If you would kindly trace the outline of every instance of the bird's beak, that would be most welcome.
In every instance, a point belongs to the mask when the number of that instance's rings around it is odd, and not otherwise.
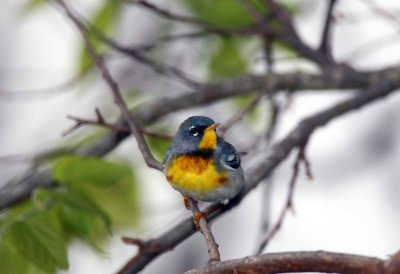
[[[215,131],[216,129],[220,124],[221,123],[215,123],[211,125],[204,130],[207,131],[211,131],[211,130]]]

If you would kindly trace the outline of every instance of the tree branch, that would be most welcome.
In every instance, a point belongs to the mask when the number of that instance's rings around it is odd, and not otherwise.
[[[333,119],[349,112],[360,108],[370,103],[386,96],[394,92],[400,85],[400,80],[395,74],[389,80],[384,81],[375,86],[358,93],[354,96],[324,111],[303,120],[282,140],[272,147],[268,157],[260,160],[246,168],[246,183],[244,188],[240,194],[228,204],[221,207],[219,203],[210,205],[206,210],[213,213],[208,215],[208,220],[213,220],[238,205],[242,199],[276,168],[289,154],[294,148],[303,146],[309,140],[312,133],[319,127],[323,126]],[[194,233],[195,229],[191,217],[174,227],[157,238],[150,241],[156,241],[160,249],[156,252],[140,256],[136,255],[134,261],[130,261],[123,267],[124,271],[119,273],[136,273],[141,270],[149,263],[161,254],[170,250]]]
[[[334,7],[337,2],[337,0],[330,0],[328,6],[324,25],[320,43],[319,50],[321,53],[325,55],[328,59],[333,60],[332,58],[331,47],[331,32],[333,21],[333,13]]]
[[[61,134],[65,136],[71,133],[81,127],[81,126],[88,125],[98,126],[110,129],[117,134],[122,133],[130,133],[129,128],[120,126],[116,123],[110,123],[106,122],[104,118],[98,108],[95,109],[96,116],[96,120],[87,119],[68,115],[67,118],[75,121],[75,125]],[[140,128],[142,134],[164,140],[172,140],[173,136],[168,135],[158,132],[150,130],[144,128]]]
[[[332,90],[340,89],[344,90],[364,88],[373,84],[390,81],[400,74],[400,67],[394,67],[366,72],[360,72],[348,73],[348,71],[339,67],[329,75],[312,74],[308,73],[291,73],[267,75],[248,75],[224,80],[219,82],[207,83],[202,84],[195,88],[190,92],[177,95],[156,98],[145,103],[132,110],[132,112],[141,125],[150,124],[172,112],[196,106],[200,106],[206,104],[235,96],[251,94],[268,90],[272,93],[277,93],[281,90],[292,90],[299,92],[306,90]],[[25,173],[21,177],[7,184],[8,186],[0,189],[0,211],[14,204],[27,199],[35,188],[40,187],[49,187],[55,184],[51,178],[51,172],[47,169],[40,168],[40,169],[35,168]],[[102,138],[88,146],[79,148],[74,151],[77,154],[86,156],[101,157],[112,151],[118,144],[126,138],[130,134],[110,132]],[[115,125],[122,128],[126,126],[126,121],[121,117]]]
[[[265,0],[265,3],[268,7],[272,16],[273,14],[273,19],[278,20],[282,28],[282,30],[274,34],[274,36],[291,47],[292,49],[296,51],[301,55],[317,64],[321,67],[326,69],[333,66],[333,62],[320,52],[312,48],[306,44],[302,40],[295,29],[293,22],[289,13],[278,3],[272,0]],[[266,31],[270,29],[268,24],[264,23],[260,26]]]
[[[118,84],[115,82],[110,73],[105,65],[103,60],[101,56],[97,54],[93,46],[90,41],[88,31],[84,25],[73,13],[71,9],[67,5],[65,0],[60,0],[58,1],[66,13],[66,14],[74,24],[77,28],[81,35],[84,41],[87,51],[99,70],[100,70],[104,79],[108,85],[111,91],[114,98],[114,103],[117,105],[129,127],[131,133],[136,139],[139,148],[141,152],[146,163],[149,167],[157,169],[161,171],[163,168],[161,164],[154,157],[151,153],[147,145],[140,129],[140,125],[135,116],[129,111],[123,98],[120,92]]]
[[[240,110],[233,116],[227,121],[220,126],[219,127],[219,134],[222,138],[230,128],[244,117],[244,115],[254,109],[265,94],[261,93],[260,93],[248,103],[245,107]]]
[[[192,24],[200,26],[204,28],[212,28],[215,27],[211,24],[198,18],[192,17],[187,16],[174,13],[167,10],[159,7],[145,0],[124,0],[124,2],[138,5],[163,18],[184,23]]]
[[[382,260],[377,258],[371,257],[348,254],[319,251],[313,252],[299,252],[273,253],[226,261],[200,267],[187,272],[184,274],[211,273],[221,273],[225,274],[236,273],[261,273],[266,274],[285,273],[314,272],[351,274],[393,274],[398,273],[400,262],[398,253],[387,260]]]
[[[190,17],[185,15],[177,14],[168,10],[167,10],[145,0],[124,0],[124,2],[138,5],[146,9],[160,17],[165,19],[174,21],[182,23],[191,24],[197,26],[201,28],[205,31],[215,33],[222,35],[231,35],[233,31],[233,33],[241,33],[243,34],[251,32],[251,28],[237,29],[233,29],[220,27],[201,19],[202,18]]]
[[[198,221],[199,228],[205,239],[208,248],[209,260],[211,262],[220,261],[220,254],[218,249],[218,245],[215,240],[208,224],[206,218],[202,216],[202,212],[200,210],[197,205],[197,202],[192,199],[188,197],[188,202],[189,210],[192,212],[194,220],[199,215],[200,217]]]

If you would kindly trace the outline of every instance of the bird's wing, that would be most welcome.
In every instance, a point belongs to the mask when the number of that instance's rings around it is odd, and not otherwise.
[[[220,140],[219,143],[217,153],[217,158],[223,165],[231,168],[236,169],[239,167],[241,162],[240,157],[238,153],[234,147],[229,143],[223,140]]]

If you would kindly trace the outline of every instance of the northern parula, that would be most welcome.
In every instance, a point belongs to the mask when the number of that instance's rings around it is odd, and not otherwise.
[[[244,175],[241,167],[240,156],[232,145],[216,135],[216,129],[219,124],[215,123],[211,118],[203,116],[194,116],[188,118],[181,124],[168,149],[163,161],[164,171],[168,180],[172,187],[178,191],[185,197],[190,197],[196,200],[210,202],[214,202],[234,198],[240,191],[244,184]]]

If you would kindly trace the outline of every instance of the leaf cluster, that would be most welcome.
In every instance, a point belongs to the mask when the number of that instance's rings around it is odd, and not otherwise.
[[[9,210],[0,219],[0,268],[2,273],[16,274],[25,273],[31,274],[40,273],[55,273],[59,269],[68,269],[67,247],[72,239],[81,239],[100,252],[102,243],[115,227],[133,225],[137,220],[136,208],[137,200],[135,179],[130,168],[125,165],[94,158],[89,158],[74,156],[66,156],[55,161],[53,169],[53,178],[57,183],[57,187],[50,189],[37,189],[31,199]]]

